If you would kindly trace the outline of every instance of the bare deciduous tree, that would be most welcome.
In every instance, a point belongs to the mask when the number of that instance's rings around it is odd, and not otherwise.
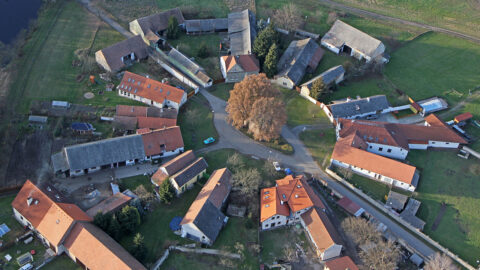
[[[388,270],[395,269],[398,261],[400,258],[400,252],[397,246],[393,242],[380,240],[379,242],[367,249],[360,252],[359,255],[362,260],[364,265],[370,269],[381,270]]]
[[[235,172],[241,169],[245,166],[245,164],[241,156],[236,151],[235,153],[229,156],[226,163],[230,170],[231,170],[234,172]]]
[[[253,105],[250,117],[248,120],[249,132],[253,134],[254,139],[261,140],[270,141],[279,137],[281,130],[282,126],[286,123],[287,118],[284,103],[277,98],[271,97],[269,98],[261,98],[256,101]]]
[[[146,190],[147,189],[143,186],[145,185],[140,185],[136,188],[135,188],[134,192],[140,199],[144,204],[154,200],[155,198],[154,194]]]
[[[294,30],[300,27],[303,23],[304,22],[300,11],[296,5],[292,3],[290,3],[285,5],[280,9],[276,10],[273,16],[273,20],[275,24],[282,28],[289,30]]]
[[[295,262],[297,260],[296,251],[294,248],[289,245],[285,245],[284,250],[284,256],[287,261],[291,262]]]
[[[435,253],[437,254],[432,255],[426,263],[424,269],[427,270],[457,270],[459,269],[455,266],[450,258],[444,254],[439,253]]]
[[[241,169],[234,173],[233,178],[233,186],[241,192],[244,196],[250,197],[256,194],[259,188],[261,180],[261,175],[257,169]]]
[[[365,219],[352,217],[348,217],[342,221],[341,225],[343,229],[352,240],[358,245],[362,245],[370,243],[375,243],[380,242],[381,236],[378,230],[374,226],[374,225],[366,221]]]

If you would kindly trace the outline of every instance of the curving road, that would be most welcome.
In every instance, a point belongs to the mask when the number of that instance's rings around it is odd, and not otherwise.
[[[433,31],[450,35],[475,42],[476,43],[480,43],[480,38],[472,36],[459,32],[439,27],[437,27],[425,24],[388,16],[365,10],[349,6],[342,4],[329,0],[319,0],[319,3],[330,7],[342,10],[364,17],[369,17],[374,19],[383,20],[396,23],[413,26],[426,29]]]
[[[316,178],[322,179],[327,182],[329,186],[333,188],[359,205],[381,222],[385,224],[391,231],[410,245],[414,249],[423,256],[427,257],[435,253],[433,249],[417,238],[414,234],[400,226],[347,188],[331,178],[318,166],[296,134],[286,127],[282,128],[282,135],[293,147],[295,151],[293,155],[289,156],[269,148],[251,139],[236,129],[226,121],[227,114],[225,110],[226,102],[221,99],[216,97],[205,90],[201,90],[201,94],[205,96],[214,112],[214,124],[219,135],[219,140],[217,144],[197,151],[197,153],[202,153],[225,148],[232,148],[246,155],[252,155],[264,159],[273,158],[278,161],[283,165],[291,168],[297,171],[302,171],[311,174]]]

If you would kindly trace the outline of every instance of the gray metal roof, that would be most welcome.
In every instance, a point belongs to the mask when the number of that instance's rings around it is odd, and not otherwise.
[[[179,24],[183,24],[185,20],[181,11],[179,8],[174,8],[166,11],[140,18],[136,20],[142,29],[143,33],[147,33],[149,29],[154,33],[165,30],[168,26],[168,22],[169,18],[173,16],[176,17]]]
[[[135,36],[114,44],[108,47],[101,50],[102,53],[107,63],[110,67],[113,72],[117,71],[121,69],[125,66],[124,62],[122,61],[122,57],[129,55],[132,53],[134,53],[137,59],[145,59],[148,55],[148,48],[140,35]]]
[[[64,154],[65,153],[62,149],[62,151],[52,155],[51,158],[52,163],[54,170],[54,172],[64,172],[68,170],[69,168],[68,163]]]
[[[30,115],[28,119],[29,123],[30,122],[47,123],[48,117],[44,116]]]
[[[318,44],[311,38],[307,38],[307,39],[292,41],[287,49],[283,54],[280,59],[278,63],[277,68],[279,72],[276,76],[286,76],[292,80],[296,85],[300,82],[313,58],[315,58],[320,48]]]
[[[232,55],[238,55],[251,54],[254,40],[257,35],[256,28],[256,21],[255,14],[247,9],[240,12],[235,12],[228,14],[228,30],[230,42],[230,51]]]
[[[404,206],[408,199],[408,196],[401,194],[396,192],[390,191],[386,202],[386,206],[398,210],[403,210]]]
[[[218,235],[222,227],[225,216],[210,200],[206,200],[199,213],[193,222],[197,227],[201,231],[210,239],[213,244]]]
[[[334,101],[333,104],[328,105],[329,108],[334,118],[343,118],[350,117],[361,114],[383,110],[390,107],[387,99],[385,95],[378,95],[365,98],[350,99],[339,101]]]
[[[223,31],[227,31],[228,29],[228,19],[226,18],[219,18],[217,19],[207,19],[189,20],[185,20],[185,26],[187,33],[194,32],[208,32]]]
[[[199,83],[206,84],[213,80],[208,76],[203,68],[183,54],[176,49],[172,48],[168,54],[169,59],[171,63],[182,71],[183,71],[193,79]]]
[[[102,140],[65,147],[66,158],[69,165],[70,170],[80,170],[124,161],[128,160],[141,159],[145,157],[144,146],[141,135],[128,135],[130,136],[125,136]]]
[[[204,158],[200,157],[192,163],[176,173],[175,175],[171,176],[171,180],[172,178],[177,184],[180,187],[187,183],[189,181],[194,177],[207,168],[208,166]]]
[[[333,67],[323,72],[319,75],[315,77],[300,86],[307,86],[309,89],[311,86],[317,79],[322,78],[323,81],[325,85],[327,85],[333,82],[345,73],[345,71],[342,65],[338,65],[338,66]]]
[[[329,44],[334,46],[338,48],[342,47],[344,44],[356,50],[361,52],[366,55],[374,58],[383,53],[385,49],[384,44],[380,40],[376,39],[369,35],[337,19],[329,31],[322,37],[321,41]]]

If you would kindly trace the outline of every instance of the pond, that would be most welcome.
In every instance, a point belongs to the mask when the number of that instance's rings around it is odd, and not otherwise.
[[[0,42],[7,44],[11,43],[22,29],[27,29],[30,21],[36,19],[38,11],[42,3],[42,0],[0,0]]]

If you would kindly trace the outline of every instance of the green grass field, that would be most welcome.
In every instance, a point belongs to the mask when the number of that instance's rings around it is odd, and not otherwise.
[[[52,261],[45,265],[42,269],[50,270],[65,269],[77,270],[81,270],[82,268],[74,262],[65,254],[62,255],[57,257]]]
[[[181,127],[182,135],[185,147],[185,149],[198,149],[204,147],[203,140],[212,137],[219,139],[215,128],[213,124],[213,114],[210,109],[208,102],[202,95],[198,94],[197,95],[189,99],[187,103],[183,105],[179,113],[177,124]],[[188,113],[189,110],[192,113]]]
[[[342,2],[346,4],[387,15],[404,19],[432,25],[462,32],[479,37],[480,37],[480,18],[478,15],[480,11],[480,2],[472,0],[435,0],[423,1],[407,0],[403,1],[391,0],[379,0],[375,1],[365,0],[340,0],[337,2]]]
[[[230,96],[230,91],[233,89],[234,85],[233,83],[223,83],[219,84],[216,84],[209,88],[208,89],[209,92],[217,97],[227,101]]]
[[[324,130],[308,130],[300,133],[300,138],[309,151],[312,156],[317,162],[321,168],[326,168],[330,163],[330,158],[335,142],[335,132],[333,128],[329,128]]]
[[[285,253],[285,247],[296,248],[294,243],[301,245],[305,251],[309,249],[309,243],[303,229],[297,229],[293,227],[286,227],[274,229],[275,230],[264,231],[260,233],[260,238],[262,247],[262,251],[260,255],[260,258],[263,263],[270,264],[281,259],[282,260],[286,260]]]
[[[455,152],[422,151],[415,150],[409,153],[407,159],[421,171],[419,185],[416,191],[416,198],[422,202],[418,216],[427,222],[424,231],[434,239],[474,265],[480,253],[480,214],[478,206],[480,202],[478,195],[480,191],[480,166],[477,159],[472,157],[468,160],[460,159]],[[432,227],[443,201],[447,204],[447,210],[437,229],[433,232]]]
[[[328,124],[329,122],[325,114],[321,108],[301,96],[296,91],[280,88],[283,95],[284,103],[286,104],[287,120],[287,126],[294,127],[300,125]]]

